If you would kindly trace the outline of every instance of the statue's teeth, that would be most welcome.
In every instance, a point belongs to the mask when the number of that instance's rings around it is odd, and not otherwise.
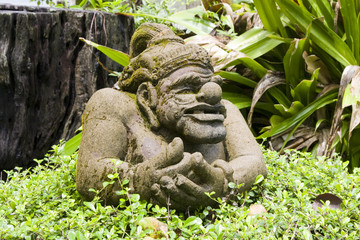
[[[195,109],[194,114],[203,114],[204,112],[200,110],[196,110]]]

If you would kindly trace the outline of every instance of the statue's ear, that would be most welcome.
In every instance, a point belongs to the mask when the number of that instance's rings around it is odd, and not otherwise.
[[[145,117],[146,117],[150,124],[152,130],[157,130],[160,126],[160,124],[156,116],[157,94],[155,87],[149,82],[143,82],[138,88],[136,96],[137,98],[137,102],[140,110]]]

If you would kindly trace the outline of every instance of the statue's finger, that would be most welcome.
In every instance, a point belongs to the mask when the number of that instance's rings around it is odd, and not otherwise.
[[[158,205],[162,206],[166,206],[167,204],[168,197],[161,189],[159,184],[153,184],[151,188],[152,194],[152,200],[151,202]]]
[[[184,145],[182,139],[178,137],[177,137],[173,139],[173,140],[167,147],[166,153],[167,152],[166,156],[166,160],[167,166],[173,165],[179,162],[183,159],[184,151]]]
[[[219,159],[211,163],[211,164],[213,167],[222,169],[223,173],[224,173],[227,180],[230,181],[234,181],[233,179],[233,175],[234,171],[232,167],[228,164],[229,163],[223,160]]]
[[[154,157],[151,161],[152,166],[156,169],[161,169],[175,164],[179,162],[183,158],[184,152],[184,147],[183,142],[180,138],[176,137],[171,143],[167,145],[165,151]]]
[[[201,186],[198,185],[189,179],[184,176],[185,175],[178,174],[175,180],[175,183],[178,188],[187,193],[191,193],[193,195],[198,197],[202,197],[205,196],[206,189],[205,189]]]
[[[170,197],[171,201],[180,202],[178,201],[182,202],[183,205],[188,205],[195,204],[197,201],[197,199],[193,196],[185,192],[176,186],[175,181],[172,179],[166,176],[165,176],[161,178],[160,182],[161,187],[168,196]]]
[[[168,166],[164,168],[157,171],[159,173],[157,174],[165,175],[173,177],[175,177],[178,173],[186,175],[193,168],[195,163],[194,162],[191,156],[191,154],[185,152],[182,161],[174,165]]]
[[[217,169],[212,166],[205,161],[201,153],[195,152],[197,153],[192,154],[193,161],[195,162],[193,170],[197,176],[198,176],[202,179],[212,179],[215,177],[219,176],[219,173],[221,173],[221,169]]]

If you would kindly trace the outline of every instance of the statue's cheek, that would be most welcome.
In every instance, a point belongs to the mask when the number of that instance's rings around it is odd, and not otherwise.
[[[176,103],[176,104],[181,105],[190,104],[194,102],[195,100],[195,95],[193,94],[179,94],[175,96],[174,99]]]

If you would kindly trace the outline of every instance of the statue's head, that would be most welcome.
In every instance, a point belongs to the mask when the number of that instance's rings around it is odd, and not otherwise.
[[[222,82],[221,77],[215,76],[208,54],[205,49],[193,44],[185,45],[183,40],[177,36],[166,25],[147,23],[140,26],[135,32],[130,44],[130,63],[124,70],[118,82],[119,87],[125,91],[136,93],[137,97],[137,102],[141,111],[149,122],[153,130],[163,127],[176,132],[190,142],[203,143],[216,143],[224,140],[226,133],[224,125],[225,109],[221,102],[222,91],[220,86]]]

